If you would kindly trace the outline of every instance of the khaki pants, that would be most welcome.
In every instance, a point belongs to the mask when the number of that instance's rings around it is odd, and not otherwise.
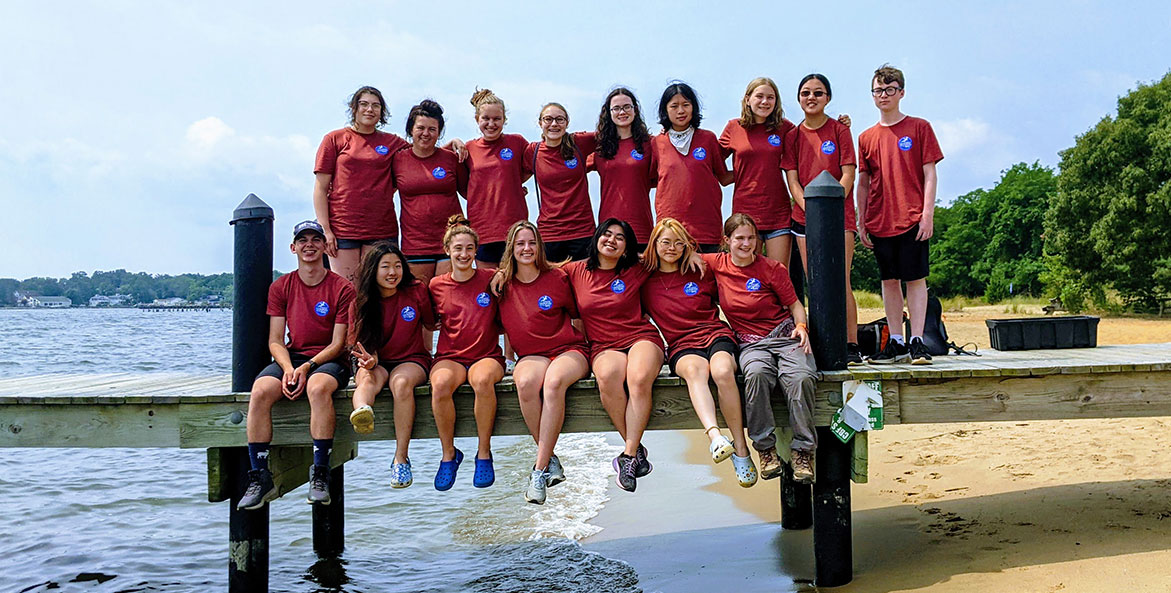
[[[759,452],[776,446],[776,424],[770,397],[778,383],[787,401],[790,423],[794,437],[790,448],[796,450],[814,451],[817,445],[813,414],[815,386],[818,374],[814,357],[803,352],[797,339],[785,337],[767,337],[757,342],[740,345],[739,363],[744,375],[744,408],[749,437]]]

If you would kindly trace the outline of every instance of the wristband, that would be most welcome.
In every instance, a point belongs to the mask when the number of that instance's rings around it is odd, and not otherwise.
[[[803,329],[807,331],[808,331],[808,327],[806,323],[802,322],[803,323],[797,323],[796,325],[796,329]]]
[[[307,362],[309,366],[308,373],[312,373],[319,368],[320,365],[315,361],[311,359]]]

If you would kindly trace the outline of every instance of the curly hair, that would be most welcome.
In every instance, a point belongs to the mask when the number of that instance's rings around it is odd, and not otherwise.
[[[619,96],[624,96],[630,99],[635,108],[634,119],[630,127],[633,139],[639,152],[645,153],[645,147],[650,138],[642,113],[641,105],[631,90],[624,87],[617,87],[607,95],[602,105],[596,130],[598,145],[595,154],[606,159],[613,159],[617,153],[619,141],[617,126],[613,120],[610,109],[612,98]]]

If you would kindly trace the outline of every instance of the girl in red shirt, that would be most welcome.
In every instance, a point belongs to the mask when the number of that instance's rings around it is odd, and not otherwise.
[[[435,480],[436,490],[449,490],[453,484],[464,454],[454,446],[455,409],[452,397],[456,388],[466,382],[472,386],[476,399],[474,409],[479,441],[473,485],[480,488],[488,487],[495,481],[490,442],[496,411],[495,385],[504,377],[504,361],[499,344],[498,303],[489,286],[494,270],[472,267],[480,240],[461,215],[452,215],[443,239],[444,250],[450,257],[452,272],[430,280],[431,295],[440,326],[440,336],[436,351],[436,361],[430,373],[433,412],[443,451],[441,462]]]
[[[732,182],[732,175],[727,169],[721,154],[718,140],[712,132],[699,128],[701,120],[699,100],[694,90],[687,83],[677,82],[668,86],[661,96],[658,113],[663,132],[652,140],[652,149],[658,172],[655,205],[657,219],[672,217],[681,222],[699,243],[699,250],[707,254],[719,250],[722,198],[721,186]]]
[[[528,219],[528,209],[523,184],[531,174],[522,163],[528,142],[522,135],[502,133],[507,120],[504,102],[489,89],[479,89],[471,96],[471,103],[475,108],[475,117],[482,136],[467,143],[468,158],[463,162],[467,172],[467,212],[470,225],[479,234],[481,241],[476,256],[478,267],[497,267],[502,259],[507,231],[513,222]]]
[[[594,230],[594,219],[586,178],[587,158],[596,148],[595,132],[567,133],[569,118],[564,107],[557,103],[547,103],[541,110],[538,122],[542,131],[542,142],[530,144],[525,151],[524,164],[534,177],[539,211],[537,223],[545,240],[546,257],[551,261],[580,260],[585,258],[589,247],[589,238]]]
[[[353,398],[354,410],[350,418],[356,432],[369,435],[374,429],[374,414],[371,407],[377,394],[388,384],[392,393],[396,446],[391,472],[391,487],[405,488],[413,482],[408,450],[415,412],[414,388],[426,381],[431,357],[423,341],[423,330],[434,330],[435,319],[426,285],[414,278],[400,249],[390,242],[380,242],[373,245],[364,258],[359,274],[358,292],[355,308],[355,330],[356,342],[353,347],[357,371]]]
[[[547,488],[565,480],[564,470],[554,451],[564,419],[566,393],[569,387],[589,373],[588,350],[584,335],[570,323],[578,314],[577,304],[565,272],[548,261],[541,236],[533,222],[522,220],[513,224],[507,235],[505,252],[495,282],[502,289],[499,304],[501,325],[518,357],[513,376],[523,417],[530,432],[537,444],[537,455],[524,496],[529,503],[544,504]]]
[[[744,433],[740,395],[735,376],[737,347],[732,330],[719,318],[717,288],[713,275],[683,270],[683,264],[691,258],[695,248],[694,238],[674,219],[666,218],[658,221],[650,236],[650,244],[644,258],[644,265],[652,274],[640,289],[643,307],[661,331],[668,345],[669,363],[671,371],[686,381],[691,401],[709,439],[709,450],[715,463],[719,463],[731,456],[741,486],[750,487],[757,482],[757,471],[748,450]],[[732,442],[720,433],[716,418],[716,411],[709,385],[709,378],[717,383],[721,409],[732,435]]]
[[[616,218],[629,222],[639,245],[637,251],[641,252],[647,243],[654,221],[650,203],[650,192],[655,184],[656,172],[650,138],[641,111],[641,107],[631,90],[620,86],[610,92],[603,103],[597,126],[597,149],[588,159],[589,169],[597,171],[600,179],[600,194],[599,219]]]

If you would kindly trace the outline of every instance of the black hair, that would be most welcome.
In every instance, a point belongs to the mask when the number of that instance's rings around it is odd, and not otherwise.
[[[438,103],[430,99],[425,99],[418,104],[412,107],[408,115],[406,123],[406,136],[410,139],[412,130],[417,118],[420,116],[429,117],[437,120],[440,135],[442,135],[445,123],[443,115],[443,109]]]
[[[368,352],[376,352],[385,342],[388,337],[382,335],[383,327],[381,294],[377,279],[378,266],[383,256],[392,254],[398,257],[402,265],[402,272],[396,288],[400,290],[412,285],[416,280],[411,271],[406,258],[397,245],[389,241],[381,241],[374,244],[363,258],[358,274],[357,293],[355,307],[355,316],[356,338]]]
[[[691,86],[681,81],[675,81],[665,88],[660,99],[658,110],[659,122],[665,131],[673,128],[667,110],[667,105],[675,95],[682,95],[693,107],[692,117],[689,125],[693,128],[698,129],[701,123],[700,104],[697,94]]]
[[[597,245],[600,239],[611,226],[619,226],[625,238],[625,247],[617,262],[615,270],[620,273],[638,264],[637,245],[633,229],[626,221],[611,216],[599,224],[590,242],[586,264],[586,270],[599,270],[600,263]]]
[[[824,85],[826,92],[828,98],[832,99],[832,89],[827,77],[819,73],[811,73],[802,78],[797,89],[799,95],[801,89],[808,81],[816,79]]]
[[[389,117],[388,108],[382,94],[376,87],[366,85],[360,88],[352,94],[348,102],[349,116],[351,124],[355,124],[358,104],[363,94],[372,94],[377,97],[381,107],[379,117],[379,121],[376,127],[386,124]]]
[[[649,134],[642,113],[641,105],[631,90],[624,87],[616,87],[606,97],[602,105],[597,127],[598,155],[606,159],[613,159],[617,153],[619,140],[617,126],[611,117],[610,104],[613,98],[617,96],[628,96],[635,108],[634,118],[631,127],[632,138],[635,142],[636,148],[640,153],[645,153],[645,146],[649,139]]]

